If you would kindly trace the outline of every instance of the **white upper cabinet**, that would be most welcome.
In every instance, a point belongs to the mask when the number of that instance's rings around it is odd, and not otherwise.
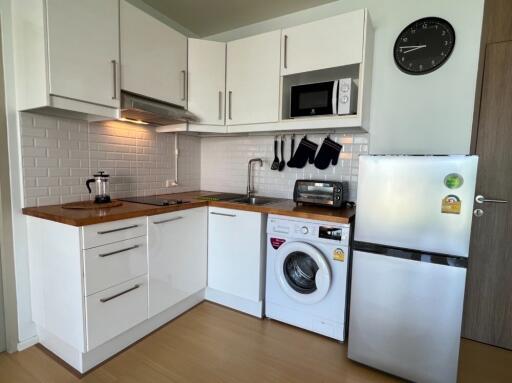
[[[121,88],[130,92],[185,107],[187,106],[187,38],[183,35],[165,24],[127,2],[122,0],[121,5]]]
[[[37,109],[42,113],[51,110],[55,111],[81,113],[80,118],[117,117],[120,104],[119,87],[119,0],[25,0],[12,2],[13,28],[13,41],[15,68],[17,105],[19,110]]]
[[[281,33],[279,30],[229,42],[227,46],[227,93],[226,97],[227,111],[227,125],[264,123],[278,121],[279,117],[280,72],[280,39]]]
[[[218,125],[225,125],[225,101],[226,43],[196,39],[188,39],[188,109],[199,117],[199,124]]]
[[[48,46],[50,93],[60,96],[114,107],[119,107],[118,75],[119,53],[118,0],[47,0]]]
[[[282,30],[282,39],[281,46],[283,59],[281,69],[281,74],[286,75],[360,63],[363,58],[363,48],[365,29],[366,10],[362,9],[293,27]]]

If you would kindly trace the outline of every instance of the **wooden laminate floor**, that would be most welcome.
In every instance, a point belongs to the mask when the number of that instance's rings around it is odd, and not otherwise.
[[[38,347],[33,347],[15,354],[0,354],[0,382],[41,383],[92,382],[106,383],[115,382],[141,383],[180,382],[231,382],[235,383],[254,382],[274,382],[285,383],[300,382],[317,383],[340,382],[344,383],[399,382],[396,378],[365,367],[346,359],[347,346],[323,337],[270,320],[259,320],[210,303],[203,303],[193,309],[80,379],[75,376]],[[512,352],[507,351],[464,340],[462,344],[460,376],[460,382],[512,382]]]

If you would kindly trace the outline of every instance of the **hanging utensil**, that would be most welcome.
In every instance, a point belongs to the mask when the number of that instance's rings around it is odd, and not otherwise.
[[[291,137],[291,146],[290,155],[290,159],[287,164],[288,167],[292,167],[290,166],[290,162],[292,159],[294,154],[295,148],[295,135],[294,133]]]
[[[281,139],[281,161],[280,161],[278,170],[281,171],[283,171],[285,167],[284,152],[284,137],[282,134]]]
[[[275,136],[274,139],[274,154],[275,156],[273,161],[271,165],[271,170],[277,170],[279,167],[280,162],[278,156],[277,152],[278,150],[278,136]]]

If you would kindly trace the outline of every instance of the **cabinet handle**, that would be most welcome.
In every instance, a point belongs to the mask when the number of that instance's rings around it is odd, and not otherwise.
[[[105,303],[111,300],[121,296],[132,291],[137,289],[142,285],[138,284],[137,284],[132,287],[119,293],[106,298],[101,298],[100,301],[101,303]]]
[[[288,36],[286,35],[284,35],[284,68],[287,69],[287,61],[288,43]]]
[[[222,118],[222,96],[223,92],[221,91],[219,91],[219,101],[218,99],[219,105],[219,110],[218,119],[221,120]]]
[[[228,102],[229,106],[228,104],[229,110],[229,118],[231,121],[232,117],[232,91],[229,91],[228,94]]]
[[[117,254],[135,249],[139,248],[139,245],[135,245],[131,247],[130,247],[115,251],[107,253],[99,254],[99,257],[105,257]]]
[[[183,95],[181,100],[184,101],[187,99],[187,74],[186,70],[183,70],[181,71],[183,83]]]
[[[96,233],[100,235],[112,233],[116,232],[130,229],[138,227],[140,225],[132,225],[130,226],[125,227],[109,230],[103,231],[99,231]]]
[[[211,215],[225,216],[228,217],[236,217],[236,215],[234,214],[221,213],[215,212],[210,212]]]
[[[117,65],[116,60],[111,60],[112,67],[113,71],[113,95],[112,99],[114,100],[117,99]]]
[[[160,224],[176,221],[184,218],[182,216],[178,216],[180,217],[177,217],[165,220],[153,222],[153,224],[157,225]]]

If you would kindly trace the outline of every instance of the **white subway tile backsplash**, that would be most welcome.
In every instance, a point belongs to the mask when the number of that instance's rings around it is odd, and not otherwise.
[[[91,199],[84,182],[99,170],[104,170],[111,175],[111,194],[114,198],[126,196],[159,194],[195,190],[200,188],[200,137],[179,137],[180,142],[179,187],[165,187],[165,180],[174,180],[174,134],[157,134],[153,128],[140,127],[114,122],[104,124],[25,113],[20,113],[25,201],[25,206],[37,206],[87,200]]]
[[[244,193],[246,188],[247,163],[250,158],[261,157],[265,163],[262,168],[255,166],[253,174],[258,194],[291,199],[295,179],[347,180],[350,186],[350,199],[356,199],[358,156],[368,152],[368,134],[331,134],[332,139],[343,145],[337,165],[321,171],[308,163],[304,169],[291,169],[287,167],[283,172],[271,171],[270,165],[274,157],[273,135],[199,137],[186,135],[179,135],[179,155],[178,186],[166,187],[166,180],[174,181],[174,134],[158,134],[151,128],[128,125],[116,122],[100,124],[77,120],[64,119],[28,113],[20,113],[25,201],[25,206],[33,206],[87,200],[91,198],[85,186],[85,181],[98,171],[103,170],[111,176],[110,194],[114,197],[160,194],[202,189],[207,190]],[[312,134],[307,137],[320,145],[325,134]],[[285,160],[290,159],[290,135],[286,135]],[[302,135],[296,135],[297,148]]]
[[[358,156],[367,152],[368,134],[353,135],[349,134],[330,134],[331,139],[343,145],[337,165],[321,171],[309,163],[302,169],[290,168],[286,167],[282,172],[272,171],[270,167],[274,157],[274,135],[268,135],[241,137],[206,137],[201,140],[201,189],[219,191],[244,193],[246,188],[247,166],[249,158],[262,158],[264,163],[262,168],[254,164],[254,183],[258,194],[263,195],[284,198],[293,198],[293,187],[297,179],[314,179],[344,181],[349,181],[349,200],[356,200]],[[308,139],[320,145],[326,136],[325,134],[309,134]],[[284,158],[287,162],[290,158],[290,135],[286,135]],[[295,149],[303,135],[296,135]],[[278,154],[281,159],[280,148],[279,146]]]

